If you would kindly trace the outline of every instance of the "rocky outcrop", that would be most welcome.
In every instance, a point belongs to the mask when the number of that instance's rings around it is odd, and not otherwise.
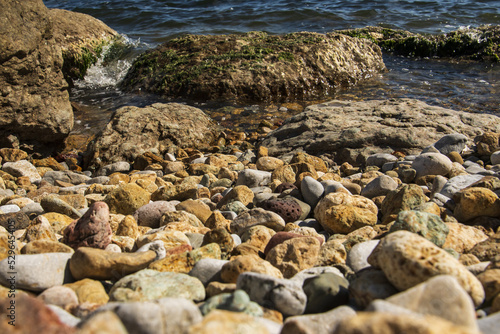
[[[1,11],[0,18],[0,145],[4,147],[12,147],[19,146],[19,142],[26,142],[32,145],[39,143],[60,143],[73,127],[73,114],[69,99],[66,82],[61,71],[63,60],[61,52],[53,37],[53,24],[48,11],[41,0],[14,1],[0,0]]]
[[[105,128],[90,146],[87,152],[87,160],[89,165],[100,167],[107,164],[120,161],[134,161],[137,156],[146,152],[151,152],[158,155],[165,153],[169,146],[201,148],[210,144],[216,137],[217,131],[215,125],[208,116],[199,109],[181,104],[173,103],[165,104],[158,103],[141,108],[131,106],[123,107],[117,110]]]
[[[338,34],[322,34],[306,32],[274,36],[261,32],[251,32],[243,35],[226,35],[212,36],[190,35],[167,42],[137,58],[123,82],[123,88],[133,92],[140,89],[174,98],[186,98],[198,100],[235,100],[243,102],[300,100],[327,95],[343,87],[348,87],[385,69],[380,48],[371,42]]]
[[[87,70],[91,65],[95,64],[102,55],[106,46],[111,46],[120,39],[118,33],[106,25],[101,21],[91,16],[81,13],[73,12],[60,9],[50,9],[49,14],[54,26],[54,38],[56,42],[61,48],[64,61],[62,70],[67,81],[71,84],[72,80],[76,78],[83,78]]]
[[[475,28],[469,27],[450,32],[444,34],[432,35],[424,35],[402,30],[397,30],[379,27],[368,27],[355,29],[336,31],[349,36],[371,40],[385,50],[400,55],[412,57],[451,57],[456,59],[469,60],[476,60],[498,62],[500,61],[500,25],[487,25]]]
[[[411,99],[398,99],[396,100],[376,100],[356,102],[344,101],[333,101],[308,107],[305,111],[286,120],[282,126],[269,134],[261,144],[269,149],[269,155],[286,157],[298,151],[304,151],[312,155],[322,155],[327,156],[338,162],[347,162],[357,164],[364,163],[367,156],[374,153],[401,151],[406,154],[420,153],[422,149],[434,143],[446,134],[459,133],[468,137],[471,146],[474,137],[486,131],[500,132],[500,117],[492,115],[475,114],[432,106],[420,101]]]
[[[0,14],[0,147],[22,147],[29,151],[34,150],[42,152],[46,149],[53,151],[57,150],[73,127],[73,112],[69,101],[68,84],[63,73],[64,68],[67,78],[80,74],[93,62],[97,60],[98,51],[102,49],[103,44],[117,34],[101,22],[87,15],[60,10],[48,10],[41,0],[16,1],[0,0],[1,9]]]

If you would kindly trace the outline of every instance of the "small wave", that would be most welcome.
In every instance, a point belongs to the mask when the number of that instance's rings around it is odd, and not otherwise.
[[[119,52],[115,51],[116,45],[108,45],[104,47],[101,56],[96,63],[89,68],[83,80],[76,80],[74,85],[78,88],[88,88],[92,89],[101,88],[112,88],[116,87],[126,74],[131,66],[134,58],[140,53],[140,51],[151,47],[150,45],[140,41],[140,39],[134,40],[130,39],[126,35],[122,35],[120,41]]]

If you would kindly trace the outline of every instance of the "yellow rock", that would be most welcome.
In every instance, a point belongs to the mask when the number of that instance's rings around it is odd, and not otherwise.
[[[72,289],[76,294],[80,303],[105,304],[109,301],[109,297],[106,292],[103,285],[99,281],[87,278],[75,282],[62,285]]]

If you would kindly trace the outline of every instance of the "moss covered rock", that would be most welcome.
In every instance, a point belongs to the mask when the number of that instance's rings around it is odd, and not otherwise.
[[[123,88],[134,91],[139,89],[175,98],[181,97],[199,100],[275,101],[298,100],[327,95],[342,87],[348,87],[385,69],[380,48],[371,42],[338,34],[322,34],[305,32],[271,36],[263,32],[250,32],[242,35],[221,35],[215,36],[189,35],[169,41],[143,54],[137,58],[123,82]]]
[[[425,35],[412,33],[408,31],[390,29],[378,27],[369,27],[357,29],[343,30],[338,32],[349,36],[371,40],[382,48],[399,55],[414,57],[451,57],[466,60],[479,60],[496,62],[500,61],[500,25],[488,25],[475,28],[465,28],[443,34],[433,35]]]

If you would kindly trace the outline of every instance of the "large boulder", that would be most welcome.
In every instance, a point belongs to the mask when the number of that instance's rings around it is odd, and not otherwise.
[[[43,144],[52,143],[61,143],[65,136],[73,129],[73,114],[69,99],[69,95],[66,82],[61,71],[63,62],[61,50],[53,38],[53,23],[50,17],[49,12],[41,0],[12,1],[6,0],[0,0],[0,66],[0,146],[7,147],[14,147],[19,146],[19,142],[28,142],[36,145],[36,141]]]
[[[120,161],[134,161],[137,156],[146,152],[151,152],[157,155],[164,153],[169,146],[201,148],[210,144],[216,137],[217,131],[215,125],[208,116],[199,109],[185,105],[176,103],[161,104],[156,103],[152,105],[142,108],[131,106],[122,107],[115,112],[112,118],[105,128],[88,148],[87,155],[88,164],[97,167]]]
[[[123,88],[130,90],[141,90],[176,98],[180,97],[201,100],[235,100],[248,102],[279,101],[294,99],[303,100],[331,93],[342,87],[348,87],[385,69],[380,48],[371,42],[339,34],[324,34],[305,32],[271,36],[263,32],[251,32],[241,35],[223,35],[213,36],[190,35],[178,38],[165,43],[137,58],[123,82]]]
[[[337,100],[307,107],[305,111],[286,120],[283,126],[271,132],[261,144],[268,148],[269,155],[285,158],[299,151],[304,151],[312,155],[321,155],[326,153],[338,163],[348,162],[354,164],[364,163],[367,157],[373,153],[402,151],[408,154],[417,154],[424,148],[434,143],[446,134],[460,133],[468,137],[471,145],[475,136],[487,131],[500,132],[500,117],[492,115],[475,114],[432,106],[414,99],[391,99],[354,102]]]
[[[114,45],[120,41],[120,35],[101,21],[89,15],[60,9],[49,9],[49,15],[54,27],[53,32],[56,43],[61,47],[64,62],[62,70],[67,81],[71,84],[74,78],[83,78],[88,68],[97,62],[97,61],[105,52],[106,47]]]
[[[22,148],[41,152],[57,150],[64,143],[64,139],[72,130],[74,117],[69,98],[67,78],[74,77],[82,77],[88,67],[96,62],[106,43],[110,44],[117,33],[98,20],[87,15],[56,9],[50,10],[46,8],[42,0],[28,0],[18,1],[0,0],[0,88],[0,146],[7,147]]]

